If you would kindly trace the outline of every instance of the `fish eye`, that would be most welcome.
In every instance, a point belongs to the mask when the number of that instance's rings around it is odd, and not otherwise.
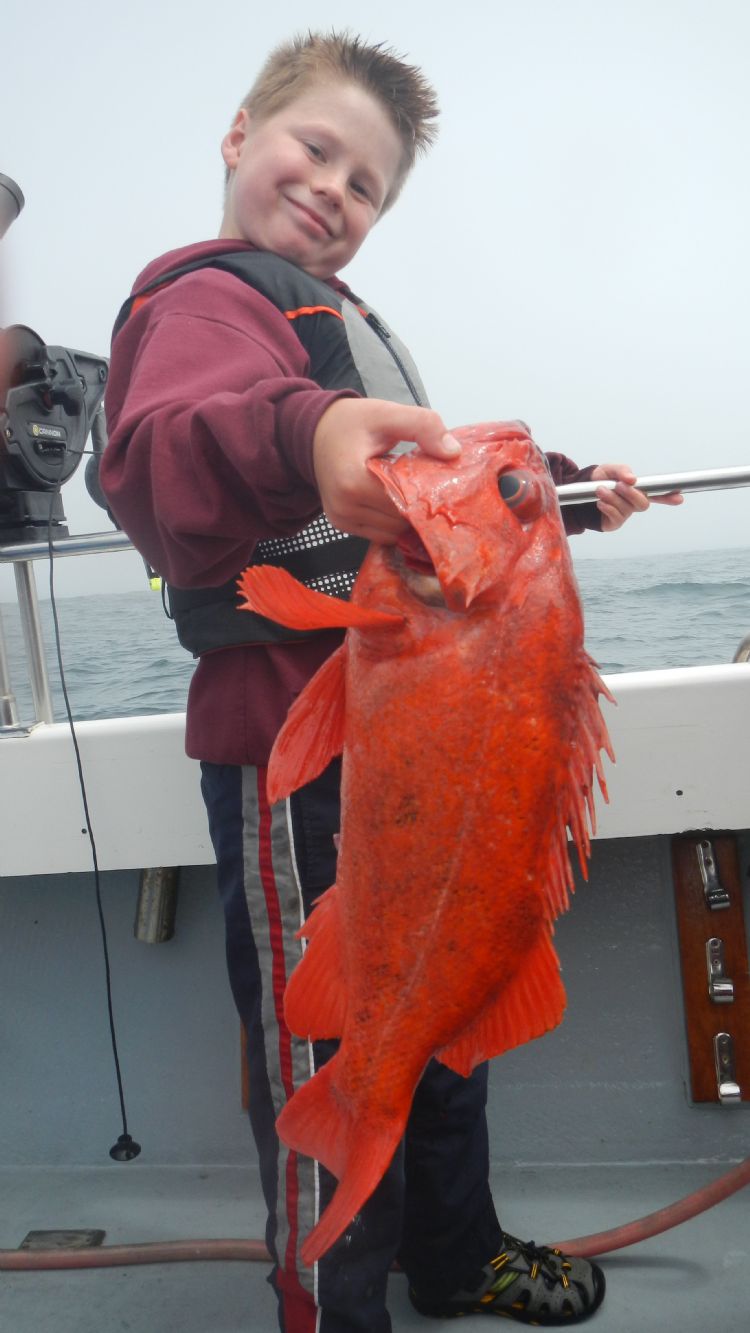
[[[498,479],[498,489],[501,497],[506,505],[520,521],[525,522],[537,518],[544,508],[544,497],[536,477],[531,473],[524,470],[512,470],[499,474]]]

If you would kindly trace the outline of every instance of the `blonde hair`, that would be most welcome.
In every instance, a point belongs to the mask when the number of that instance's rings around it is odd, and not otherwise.
[[[403,146],[402,162],[397,178],[383,206],[383,212],[394,202],[419,153],[426,152],[436,138],[439,109],[435,92],[418,67],[407,63],[382,43],[367,44],[358,36],[332,31],[326,34],[309,32],[283,43],[272,51],[240,106],[259,119],[268,118],[289,104],[313,84],[337,79],[358,85],[376,99],[391,119]]]

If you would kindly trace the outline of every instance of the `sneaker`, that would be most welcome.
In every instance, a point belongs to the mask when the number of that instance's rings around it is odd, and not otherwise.
[[[598,1309],[605,1295],[605,1278],[601,1269],[587,1260],[566,1256],[558,1250],[519,1241],[506,1233],[503,1238],[505,1247],[483,1270],[475,1288],[460,1290],[441,1300],[432,1300],[409,1288],[410,1303],[422,1314],[444,1319],[470,1314],[484,1314],[512,1319],[534,1326],[552,1326],[577,1323],[589,1317]]]

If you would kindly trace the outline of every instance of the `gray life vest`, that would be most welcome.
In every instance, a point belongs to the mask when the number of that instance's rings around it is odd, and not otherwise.
[[[385,399],[408,405],[427,405],[427,397],[409,351],[370,308],[353,296],[352,300],[278,256],[260,251],[241,251],[216,255],[175,268],[133,294],[122,308],[115,326],[115,333],[149,294],[187,274],[208,267],[228,272],[252,286],[288,318],[310,359],[309,377],[325,389],[349,388],[364,396]],[[238,600],[236,582],[238,574],[219,587],[186,590],[168,586],[169,609],[181,644],[196,656],[231,646],[255,643],[279,643],[308,638],[320,631],[295,631],[253,613],[237,614]],[[322,513],[295,535],[258,541],[250,563],[279,565],[310,588],[338,597],[348,598],[368,546],[367,540],[336,530]],[[396,451],[413,447],[404,443]]]

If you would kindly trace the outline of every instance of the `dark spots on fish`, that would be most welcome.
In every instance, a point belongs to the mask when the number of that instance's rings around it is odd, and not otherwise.
[[[444,943],[445,951],[452,954],[458,952],[459,948],[458,942],[454,939],[447,939]]]
[[[389,962],[375,962],[373,961],[369,968],[370,975],[372,979],[373,984],[377,989],[377,985],[389,983],[392,976],[392,971]]]
[[[466,880],[455,883],[452,887],[452,891],[455,897],[466,899],[472,903],[481,900],[483,891],[482,886],[471,881]]]
[[[411,793],[408,793],[402,797],[394,816],[394,822],[397,827],[412,826],[417,822],[419,815],[419,803],[415,795]]]
[[[372,1017],[372,1010],[366,1006],[356,1011],[354,1016],[356,1022],[363,1024],[363,1025],[369,1023]]]

